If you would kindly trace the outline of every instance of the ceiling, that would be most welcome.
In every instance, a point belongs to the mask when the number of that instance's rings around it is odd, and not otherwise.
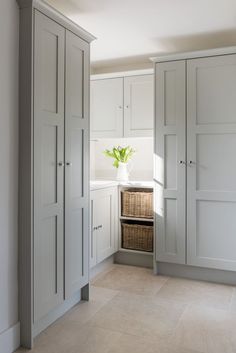
[[[236,45],[236,0],[46,0],[47,2],[97,37],[97,40],[92,43],[91,50],[91,59],[94,66],[104,65],[110,62],[122,60],[129,62],[133,60],[147,61],[150,56],[170,52],[203,49],[216,47]]]

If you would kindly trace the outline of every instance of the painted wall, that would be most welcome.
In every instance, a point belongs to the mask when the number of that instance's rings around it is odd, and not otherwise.
[[[110,149],[114,146],[125,146],[129,145],[137,151],[130,162],[131,173],[130,171],[130,180],[152,180],[153,176],[153,138],[122,138],[120,139],[103,139],[99,140],[91,141],[91,149],[90,147],[91,155],[90,159],[91,167],[91,179],[115,179],[117,170],[112,166],[113,160],[103,155],[103,151],[106,149]]]
[[[148,69],[153,68],[153,64],[149,58],[145,58],[146,60],[141,61],[138,57],[134,57],[133,59],[132,57],[132,61],[128,60],[119,60],[115,61],[115,60],[107,62],[106,61],[98,63],[92,63],[91,68],[91,74],[99,74],[117,72],[123,71]]]
[[[17,243],[18,231],[17,227],[18,219],[18,196],[18,109],[18,39],[19,13],[18,6],[15,0],[1,0],[0,23],[0,45],[1,49],[0,58],[0,245],[0,337],[3,332],[18,322],[18,300],[17,267]],[[7,348],[0,347],[0,352],[7,352]]]

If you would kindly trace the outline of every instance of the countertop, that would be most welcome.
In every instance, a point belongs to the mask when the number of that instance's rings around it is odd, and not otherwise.
[[[113,180],[93,180],[91,181],[90,182],[90,189],[91,191],[95,190],[102,189],[114,186],[135,187],[150,188],[152,188],[154,187],[154,182],[152,181],[133,181],[121,182]]]

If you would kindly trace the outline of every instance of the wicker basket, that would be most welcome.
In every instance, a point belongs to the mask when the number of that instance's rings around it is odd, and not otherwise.
[[[122,192],[122,216],[140,218],[153,218],[153,190],[151,189],[138,189],[132,188],[134,189],[129,189]]]
[[[152,252],[153,250],[153,226],[151,225],[131,224],[122,222],[122,247],[126,249],[138,250],[141,251]]]

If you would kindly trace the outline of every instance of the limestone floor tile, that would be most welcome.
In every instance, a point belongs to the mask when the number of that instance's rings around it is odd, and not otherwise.
[[[64,324],[64,329],[58,334],[53,336],[46,334],[41,335],[35,340],[35,344],[34,349],[29,352],[36,353],[106,353],[112,351],[113,347],[117,345],[121,335],[120,333],[88,325],[83,326],[83,327],[70,324],[66,322]],[[22,350],[18,350],[19,353],[27,352],[28,351]]]
[[[178,302],[168,301],[164,299],[121,292],[96,313],[90,321],[91,324],[95,326],[109,329],[120,332],[138,336],[147,336],[154,340],[158,337],[160,339],[171,335],[186,307],[186,305]]]
[[[236,289],[233,287],[202,282],[173,278],[154,276],[149,269],[118,265],[114,265],[110,270],[96,277],[93,281],[90,290],[90,301],[80,303],[36,338],[33,353],[169,353],[236,353]],[[25,353],[29,351],[21,349],[16,353]]]
[[[168,280],[157,293],[157,297],[163,297],[161,298],[171,299],[191,304],[204,305],[213,307],[221,309],[229,309],[231,303],[233,292],[233,287],[231,286],[191,280],[176,278],[169,278]]]
[[[162,276],[157,276],[153,275],[152,270],[143,268],[139,268],[130,266],[125,266],[115,265],[112,270],[106,273],[93,282],[93,285],[97,287],[109,288],[115,290],[124,291],[137,294],[143,295],[147,295],[151,296],[156,294],[157,292],[164,284],[167,281],[168,277]]]
[[[236,312],[236,288],[234,288],[233,293],[231,304],[230,309],[231,310],[234,312]]]
[[[124,334],[123,333],[119,339],[119,344],[115,346],[110,350],[109,349],[108,353],[144,353],[198,353],[195,351],[181,348],[171,345],[167,343],[159,342],[158,341],[154,342],[151,340],[145,337],[140,337],[132,335]]]
[[[107,329],[100,328],[88,325],[88,326],[83,327],[79,334],[73,341],[71,345],[71,353],[107,353],[113,351],[114,347],[118,346],[121,335],[119,332],[112,331]]]
[[[65,324],[69,324],[70,322],[74,322],[77,326],[86,324],[95,314],[115,296],[120,292],[104,288],[96,288],[92,286],[90,288],[90,301],[83,301],[74,307],[67,313],[48,328],[46,332],[51,335],[60,334],[60,332],[63,332]]]
[[[232,314],[229,310],[225,310],[201,306],[189,305],[182,316],[178,325],[171,339],[171,341],[174,345],[182,347],[186,349],[194,349],[197,351],[204,353],[236,353],[236,340],[235,335],[236,319],[236,315]]]
[[[91,285],[90,288],[90,301],[101,302],[106,303],[119,293],[119,291],[110,289],[108,288],[98,287]]]

